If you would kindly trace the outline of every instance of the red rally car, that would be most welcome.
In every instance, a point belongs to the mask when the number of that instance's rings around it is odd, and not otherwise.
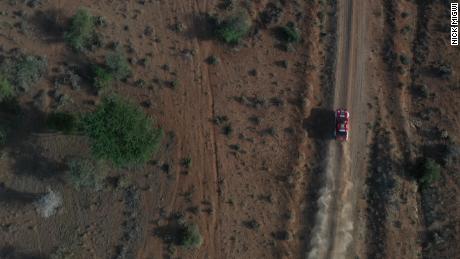
[[[336,127],[335,132],[335,139],[341,141],[346,141],[348,140],[349,130],[349,120],[350,116],[348,111],[345,109],[337,109],[335,113],[335,123]]]

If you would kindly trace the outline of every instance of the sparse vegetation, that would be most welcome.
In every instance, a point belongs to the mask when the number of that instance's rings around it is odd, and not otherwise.
[[[225,10],[230,10],[232,9],[234,5],[233,0],[222,0],[220,4],[218,6],[220,9]]]
[[[232,149],[232,150],[237,152],[241,150],[241,146],[238,144],[232,144],[228,146],[230,147],[228,148]]]
[[[109,89],[113,80],[124,80],[131,75],[131,69],[129,64],[125,56],[119,49],[115,51],[110,53],[106,57],[105,66],[94,65],[92,68],[92,74],[93,86],[99,91],[101,91]],[[137,85],[143,82],[138,80],[136,83]]]
[[[76,14],[72,17],[70,27],[65,33],[64,37],[66,41],[74,50],[79,51],[83,51],[90,48],[93,44],[97,36],[95,29],[95,19],[88,11],[84,9],[79,9]]]
[[[261,131],[261,135],[264,136],[268,135],[274,137],[276,135],[276,131],[275,128],[271,127],[270,127],[268,128],[267,128]]]
[[[252,219],[251,220],[245,221],[243,223],[244,226],[250,229],[256,230],[259,229],[260,225],[256,220]]]
[[[22,56],[18,61],[16,68],[16,84],[20,89],[25,90],[29,89],[34,83],[38,82],[39,78],[40,80],[47,70],[47,60],[43,58],[36,56]]]
[[[161,129],[154,128],[152,119],[145,115],[140,108],[124,100],[119,97],[113,96],[104,99],[95,111],[83,117],[82,122],[82,126],[91,141],[92,152],[96,158],[110,161],[117,166],[125,166],[138,164],[148,161],[157,149],[162,138],[163,133]]]
[[[0,75],[2,75],[1,88],[2,94],[8,93],[11,98],[14,94],[19,91],[27,91],[32,85],[36,83],[43,77],[47,70],[47,60],[41,57],[30,55],[18,55],[18,56],[7,58],[1,63],[0,68]]]
[[[112,75],[109,71],[99,66],[95,66],[93,72],[94,73],[93,80],[93,84],[96,88],[97,90],[101,90],[108,89],[110,86],[113,80],[113,76]]]
[[[184,168],[189,169],[191,165],[192,161],[193,160],[189,157],[185,157],[187,158],[183,158],[181,161],[181,164]]]
[[[139,80],[136,80],[134,84],[135,84],[136,87],[143,88],[146,84],[145,80],[141,79],[137,79]]]
[[[449,64],[444,63],[441,61],[442,62],[437,62],[437,64],[431,66],[432,73],[436,76],[446,80],[450,79],[451,75],[452,77],[453,71],[452,66]]]
[[[216,65],[220,63],[220,62],[219,58],[213,55],[209,56],[206,60],[208,64],[212,65]]]
[[[407,12],[402,12],[401,15],[402,18],[407,18],[410,14]]]
[[[272,233],[273,238],[274,238],[278,240],[290,240],[292,238],[292,234],[289,231],[285,230],[280,230],[282,231],[277,231]]]
[[[182,23],[178,22],[176,23],[172,26],[172,30],[179,33],[180,32],[184,31],[185,27]]]
[[[260,108],[265,106],[266,105],[266,101],[263,97],[257,96],[251,97],[247,97],[243,95],[233,98],[236,100],[236,101],[242,104],[252,108]]]
[[[270,2],[269,2],[266,6],[264,10],[260,13],[260,21],[266,26],[272,23],[273,23],[277,22],[280,18],[283,12],[282,6],[279,6],[281,5]]]
[[[280,98],[278,97],[274,97],[270,99],[270,103],[275,106],[279,107],[284,105],[284,101]]]
[[[80,90],[81,88],[80,84],[81,82],[81,77],[73,70],[75,69],[64,68],[60,68],[62,72],[62,74],[58,76],[55,80],[55,85],[59,85],[63,84],[65,85],[69,85],[75,90]]]
[[[48,193],[47,193],[34,203],[35,206],[37,211],[42,217],[47,218],[54,215],[59,207],[61,206],[62,202],[62,198],[60,194],[55,192],[50,189],[49,188]]]
[[[114,79],[119,80],[123,80],[130,76],[131,74],[131,69],[129,64],[125,56],[121,51],[122,50],[117,50],[107,55],[106,60],[106,65],[109,71],[112,75]]]
[[[400,54],[400,62],[404,65],[409,65],[411,61],[410,60],[405,54]]]
[[[404,35],[409,33],[412,32],[412,28],[408,25],[404,26],[400,31],[403,35],[404,33]]]
[[[225,115],[218,115],[220,116],[215,116],[215,118],[213,118],[213,123],[217,125],[222,125],[224,123],[228,122],[228,117]]]
[[[429,95],[429,91],[428,87],[424,84],[420,85],[414,85],[412,90],[414,94],[422,98],[427,98]]]
[[[201,247],[203,240],[197,224],[191,223],[185,222],[182,214],[174,215],[173,216],[172,222],[167,225],[157,228],[154,233],[159,236],[162,240],[170,246],[173,245],[182,246],[189,249]]]
[[[36,7],[41,4],[42,4],[43,0],[24,0],[23,2],[28,6],[32,8]],[[17,1],[10,0],[10,2],[15,2]]]
[[[67,178],[70,183],[78,190],[85,188],[100,190],[102,187],[102,182],[105,176],[105,172],[103,172],[103,165],[99,162],[90,159],[74,158],[68,162],[69,169],[67,173]]]
[[[285,42],[286,43],[296,43],[300,41],[300,34],[298,30],[293,23],[289,22],[286,26],[279,27],[278,29],[279,39]]]
[[[176,89],[179,85],[179,80],[175,79],[176,80],[172,80],[170,83],[172,89]]]

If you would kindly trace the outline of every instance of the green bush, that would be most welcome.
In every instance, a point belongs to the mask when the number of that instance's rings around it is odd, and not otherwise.
[[[82,127],[87,136],[90,138],[92,151],[96,158],[108,160],[117,166],[127,166],[147,162],[157,149],[162,138],[163,133],[162,130],[153,127],[153,121],[137,106],[125,101],[117,96],[104,99],[94,112],[84,116],[82,120]]]
[[[106,60],[106,66],[108,67],[109,71],[116,80],[121,80],[125,79],[129,76],[131,75],[131,69],[129,64],[122,52],[118,50],[107,55]]]
[[[433,160],[431,159],[425,159],[421,165],[420,170],[418,173],[418,179],[421,186],[424,187],[431,185],[433,182],[437,181],[440,177],[440,173],[441,169],[440,165]]]
[[[0,76],[0,102],[1,102],[6,99],[13,97],[14,93],[14,89],[13,87],[8,80]]]
[[[64,34],[65,41],[76,51],[83,51],[86,49],[90,48],[93,43],[97,37],[95,29],[95,19],[87,10],[81,9],[72,17],[70,27]]]
[[[203,241],[201,234],[200,234],[198,226],[195,224],[185,224],[181,227],[179,235],[179,244],[187,248],[197,248],[201,246]]]
[[[113,75],[107,70],[99,66],[96,66],[94,69],[93,73],[94,73],[93,81],[93,85],[99,90],[101,90],[109,88],[113,80]]]
[[[217,27],[215,33],[218,38],[226,43],[231,44],[238,44],[242,38],[246,36],[248,33],[251,25],[247,15],[243,13],[241,13],[230,17],[222,21],[223,22],[218,22]]]
[[[69,182],[78,190],[80,190],[84,188],[88,188],[96,190],[100,190],[102,187],[102,183],[104,179],[105,175],[103,168],[101,163],[90,159],[76,158],[70,160],[67,164],[69,169],[66,176]]]
[[[281,40],[286,42],[287,43],[295,43],[299,42],[301,38],[298,30],[293,23],[289,23],[285,26],[283,26],[279,28],[279,36]]]
[[[77,120],[75,116],[71,114],[59,112],[55,113],[49,114],[46,120],[46,124],[48,128],[53,130],[65,132],[63,133],[73,133],[77,131],[77,124],[78,124]]]

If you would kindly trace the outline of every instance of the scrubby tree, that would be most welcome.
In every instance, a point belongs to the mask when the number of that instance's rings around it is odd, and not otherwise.
[[[197,248],[201,246],[203,241],[201,234],[200,234],[198,226],[194,224],[185,223],[181,226],[179,235],[180,241],[179,239],[179,244],[187,248]]]
[[[113,80],[113,75],[106,69],[99,66],[95,66],[93,70],[94,75],[93,78],[93,84],[96,88],[98,90],[103,90],[109,88]]]
[[[76,14],[72,17],[69,29],[65,32],[64,37],[66,41],[74,50],[79,51],[83,51],[91,46],[96,38],[97,37],[95,27],[95,19],[88,11],[84,9],[79,9]]]
[[[215,33],[218,38],[226,43],[231,44],[238,44],[242,38],[248,34],[251,24],[247,14],[243,13],[239,13],[229,17],[223,20],[224,21],[217,22],[216,26]]]
[[[117,80],[122,80],[126,78],[131,75],[131,69],[129,64],[125,56],[121,51],[122,50],[117,50],[113,52],[108,54],[106,58],[106,65],[109,71],[113,77]]]
[[[127,166],[147,162],[157,149],[162,138],[163,133],[161,129],[153,127],[153,120],[146,115],[139,107],[116,96],[112,96],[104,99],[94,112],[83,116],[82,121],[82,127],[87,136],[90,138],[92,151],[96,158],[110,161],[117,166]]]

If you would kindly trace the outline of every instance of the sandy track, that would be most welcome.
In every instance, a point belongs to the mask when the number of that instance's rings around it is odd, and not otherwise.
[[[356,198],[356,185],[360,176],[364,174],[366,155],[364,151],[366,147],[366,133],[365,120],[367,111],[364,99],[365,95],[364,83],[365,79],[365,59],[367,52],[365,41],[366,33],[366,1],[357,1],[347,0],[338,2],[337,37],[337,61],[336,68],[334,105],[330,109],[347,108],[351,113],[350,138],[349,143],[341,143],[333,141],[329,144],[327,164],[325,172],[325,184],[320,193],[318,204],[319,210],[316,219],[315,234],[311,242],[311,249],[308,258],[348,258],[354,253],[352,248],[355,204]]]
[[[367,55],[366,42],[366,1],[339,1],[337,64],[336,71],[335,108],[346,107],[351,113],[350,140],[341,147],[341,143],[331,143],[332,147],[342,151],[334,153],[338,156],[331,162],[340,163],[335,173],[337,185],[336,200],[337,204],[333,213],[333,222],[331,230],[331,243],[330,254],[332,258],[338,258],[347,257],[347,251],[353,239],[354,209],[356,202],[356,184],[364,173],[366,155],[364,151],[366,147],[366,132],[365,121],[367,110],[365,103],[365,59]]]

